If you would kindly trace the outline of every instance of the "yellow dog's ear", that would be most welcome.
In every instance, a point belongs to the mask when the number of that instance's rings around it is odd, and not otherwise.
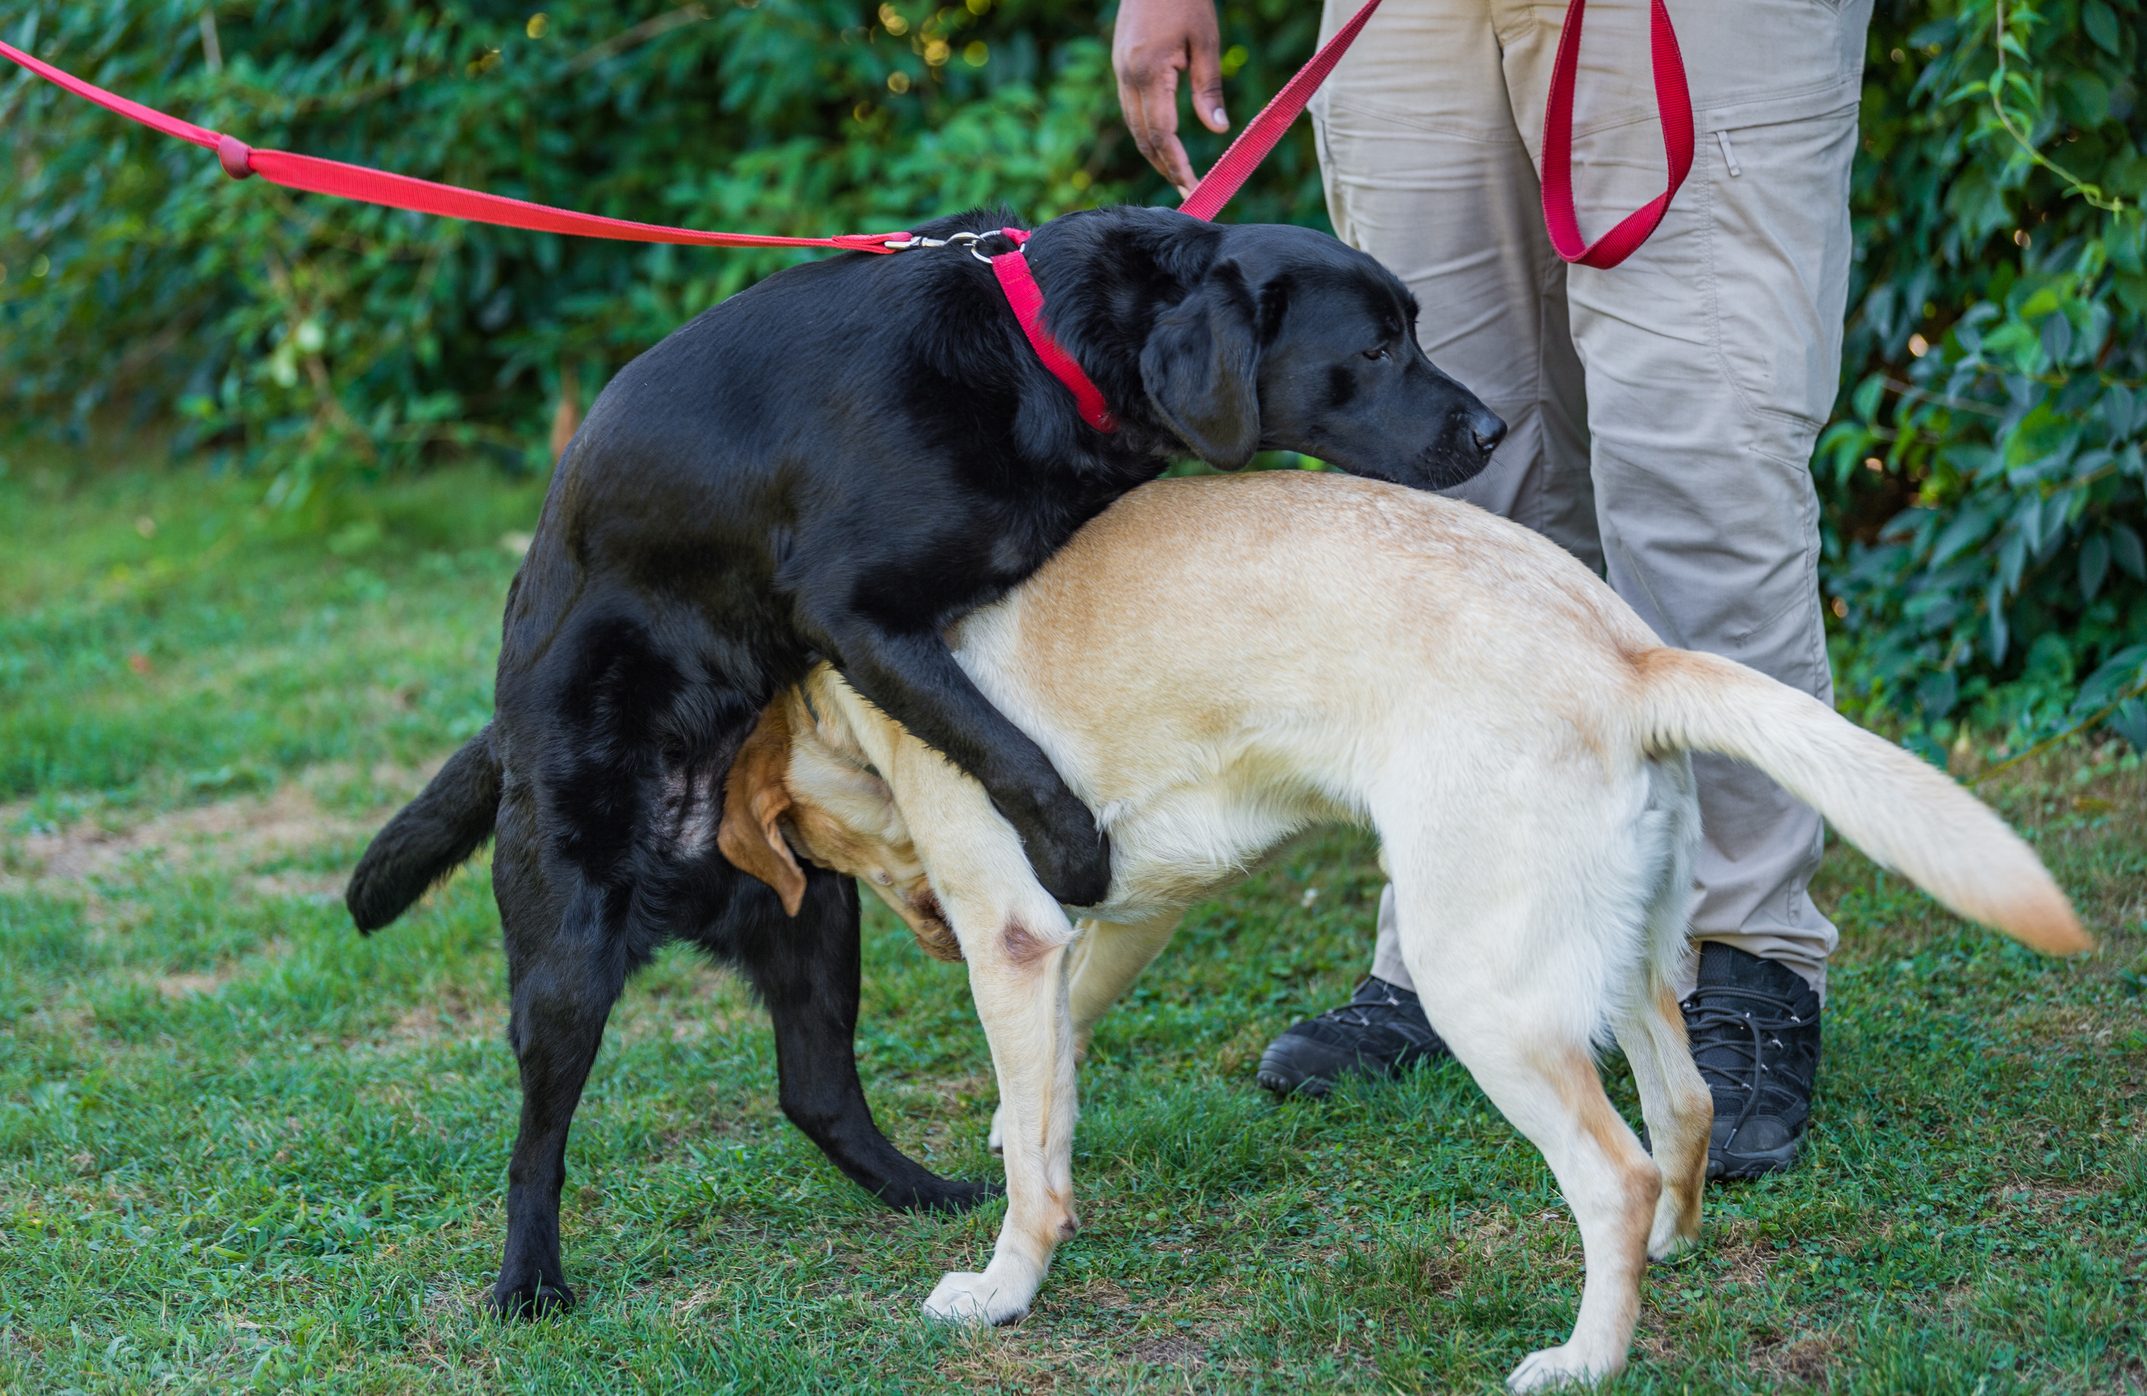
[[[741,747],[726,778],[723,816],[717,838],[718,849],[734,866],[770,886],[778,895],[787,914],[797,916],[807,881],[780,828],[780,821],[793,805],[786,781],[791,752],[790,727],[780,698],[764,711],[755,727]]]

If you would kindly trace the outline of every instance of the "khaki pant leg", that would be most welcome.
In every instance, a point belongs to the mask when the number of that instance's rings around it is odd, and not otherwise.
[[[1669,644],[1727,655],[1828,701],[1832,697],[1817,584],[1818,510],[1808,462],[1838,386],[1850,244],[1848,197],[1868,0],[1745,0],[1673,6],[1699,119],[1694,171],[1655,236],[1620,268],[1569,270],[1572,330],[1585,369],[1596,503],[1609,581]],[[1734,944],[1793,968],[1820,989],[1837,934],[1806,891],[1821,854],[1819,817],[1751,768],[1714,758],[1697,759],[1705,844],[1696,865],[1695,936]],[[1589,7],[1575,136],[1575,174],[1583,231],[1592,237],[1661,189],[1663,159],[1646,59],[1645,6],[1635,0],[1601,0]],[[1507,57],[1540,77],[1514,85],[1532,104],[1516,112],[1523,130],[1539,133],[1561,7],[1527,6],[1540,23]]]
[[[1402,277],[1420,301],[1418,339],[1436,364],[1470,388],[1508,423],[1509,433],[1488,469],[1450,494],[1537,529],[1600,570],[1601,556],[1589,480],[1580,365],[1568,326],[1563,269],[1543,233],[1536,173],[1506,92],[1501,40],[1488,7],[1473,0],[1389,0],[1312,104],[1329,213],[1340,237],[1377,258]],[[1414,987],[1399,950],[1390,888],[1381,900],[1373,974],[1405,988]],[[1328,0],[1322,26],[1328,35],[1355,12],[1359,0]]]

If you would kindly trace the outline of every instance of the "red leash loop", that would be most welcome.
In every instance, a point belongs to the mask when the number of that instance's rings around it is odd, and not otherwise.
[[[1573,199],[1571,130],[1573,103],[1586,0],[1570,0],[1546,103],[1541,182],[1546,229],[1555,252],[1566,261],[1605,269],[1619,264],[1651,236],[1691,168],[1695,125],[1681,53],[1663,0],[1650,0],[1652,70],[1668,166],[1666,190],[1590,245],[1580,235]],[[1208,220],[1223,208],[1282,137],[1361,32],[1382,0],[1369,0],[1250,122],[1180,205],[1180,212]]]
[[[1655,232],[1693,162],[1695,123],[1681,52],[1663,0],[1650,0],[1651,64],[1667,165],[1666,187],[1660,195],[1627,216],[1591,244],[1584,241],[1578,225],[1572,185],[1572,122],[1574,90],[1586,0],[1570,0],[1547,100],[1542,149],[1542,203],[1546,228],[1555,251],[1564,261],[1600,268],[1616,267]]]
[[[56,68],[0,40],[0,54],[69,92],[161,133],[216,152],[222,169],[235,180],[255,175],[285,187],[417,212],[521,229],[619,241],[714,246],[821,247],[880,253],[894,251],[885,244],[907,240],[908,232],[824,237],[789,237],[705,231],[625,220],[578,212],[295,153],[249,147],[241,141],[136,103]]]

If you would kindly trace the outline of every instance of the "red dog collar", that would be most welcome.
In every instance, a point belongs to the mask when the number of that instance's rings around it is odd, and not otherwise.
[[[1119,423],[1100,389],[1048,330],[1043,321],[1044,296],[1024,257],[1023,247],[1030,235],[1022,229],[1006,228],[999,232],[1015,244],[1015,250],[987,259],[1021,327],[1045,367],[1073,393],[1080,417],[1091,427],[1108,434],[1115,431]]]

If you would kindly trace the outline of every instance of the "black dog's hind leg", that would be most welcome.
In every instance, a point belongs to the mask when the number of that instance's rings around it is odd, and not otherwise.
[[[780,1102],[787,1117],[849,1178],[890,1206],[910,1210],[960,1210],[998,1193],[998,1187],[942,1178],[904,1155],[881,1133],[864,1098],[856,1068],[854,1040],[860,1002],[859,905],[855,881],[816,867],[808,867],[808,886],[797,917],[788,919],[765,886],[738,874],[744,907],[767,906],[730,947],[737,963],[759,993],[771,1014],[777,1049]]]
[[[520,1067],[523,1105],[509,1169],[508,1232],[501,1271],[489,1304],[502,1317],[531,1317],[572,1306],[575,1296],[564,1280],[560,1254],[559,1208],[569,1127],[600,1044],[604,1025],[627,976],[623,945],[603,928],[599,890],[576,877],[573,890],[556,899],[540,879],[538,852],[525,837],[511,800],[502,810],[494,880],[506,936],[512,996],[510,1039]]]
[[[1019,834],[1039,882],[1056,900],[1080,907],[1104,902],[1111,879],[1109,844],[1088,808],[1073,794],[1043,751],[977,689],[936,633],[890,632],[860,617],[848,617],[828,627],[836,666],[855,689],[980,782]]]

